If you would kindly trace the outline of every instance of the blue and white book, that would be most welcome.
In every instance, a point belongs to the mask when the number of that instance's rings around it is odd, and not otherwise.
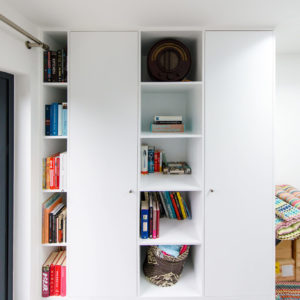
[[[62,104],[60,102],[58,105],[58,136],[62,136],[63,122]]]
[[[62,134],[63,136],[67,136],[67,125],[68,121],[67,119],[68,115],[67,104],[65,101],[63,104],[62,102]]]
[[[53,136],[57,136],[58,134],[58,103],[53,103],[50,108],[50,135]]]
[[[149,204],[148,193],[146,193],[145,192],[145,197],[146,199],[141,201],[141,238],[146,239],[149,237]],[[147,194],[147,197],[146,195]]]

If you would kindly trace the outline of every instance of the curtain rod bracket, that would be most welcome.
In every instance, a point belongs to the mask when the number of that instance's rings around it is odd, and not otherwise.
[[[38,39],[13,22],[4,16],[5,15],[0,14],[0,20],[17,31],[25,36],[34,42],[35,43],[29,42],[31,41],[26,41],[25,44],[28,49],[30,49],[33,47],[40,47],[45,50],[49,50],[49,46]]]

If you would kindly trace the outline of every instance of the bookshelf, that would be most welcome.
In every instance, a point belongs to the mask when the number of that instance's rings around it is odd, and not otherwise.
[[[186,161],[192,169],[192,175],[164,175],[160,173],[155,173],[144,175],[139,174],[138,186],[139,194],[137,215],[140,216],[140,205],[141,193],[145,191],[179,191],[189,200],[193,219],[177,220],[164,218],[160,218],[160,236],[156,239],[140,239],[140,221],[137,230],[138,236],[139,270],[139,282],[138,293],[140,297],[201,297],[203,288],[203,250],[204,206],[203,191],[204,181],[203,177],[204,143],[203,116],[203,99],[202,62],[202,31],[141,31],[140,36],[141,53],[140,102],[139,145],[139,156],[141,144],[148,144],[164,151],[167,157],[167,161]],[[164,38],[174,38],[184,43],[189,47],[192,58],[192,67],[187,79],[191,81],[177,82],[160,82],[152,81],[147,72],[147,53],[155,42]],[[191,252],[179,282],[175,286],[167,288],[158,287],[148,282],[143,273],[142,268],[145,257],[146,248],[150,245],[167,245],[171,244],[184,244],[191,245]],[[182,115],[185,126],[185,133],[154,133],[149,130],[154,115]]]
[[[40,147],[39,168],[40,180],[38,190],[41,202],[38,205],[38,222],[40,230],[38,240],[40,245],[39,258],[36,273],[36,289],[35,293],[39,299],[46,299],[42,297],[42,279],[41,268],[43,264],[52,251],[59,249],[62,250],[67,249],[67,242],[57,243],[42,243],[42,203],[55,193],[59,193],[63,195],[67,206],[68,198],[67,191],[63,189],[43,189],[42,184],[43,172],[42,159],[55,153],[60,152],[68,151],[68,136],[45,136],[45,105],[55,102],[68,102],[68,89],[69,85],[68,82],[44,82],[44,62],[43,51],[41,51],[40,58],[40,100],[40,110],[41,114],[40,123]],[[43,38],[50,47],[51,50],[56,50],[64,48],[68,48],[68,31],[43,31]],[[51,296],[47,299],[54,299],[65,298],[67,297],[55,296]]]

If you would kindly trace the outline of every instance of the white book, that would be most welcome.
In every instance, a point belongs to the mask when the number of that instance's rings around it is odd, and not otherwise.
[[[63,119],[62,104],[60,104],[62,103],[58,104],[58,136],[62,136],[63,126]]]
[[[148,145],[144,144],[142,144],[141,147],[141,174],[148,174]]]
[[[62,152],[64,153],[60,153],[60,172],[59,185],[60,189],[66,191],[67,189],[67,152]]]
[[[154,121],[182,121],[182,116],[154,116]]]

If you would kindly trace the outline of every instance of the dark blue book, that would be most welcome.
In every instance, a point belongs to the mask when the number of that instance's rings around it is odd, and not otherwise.
[[[58,103],[54,103],[51,105],[50,112],[50,135],[53,136],[57,136],[58,134]]]
[[[45,105],[45,134],[46,136],[50,136],[50,105]]]

